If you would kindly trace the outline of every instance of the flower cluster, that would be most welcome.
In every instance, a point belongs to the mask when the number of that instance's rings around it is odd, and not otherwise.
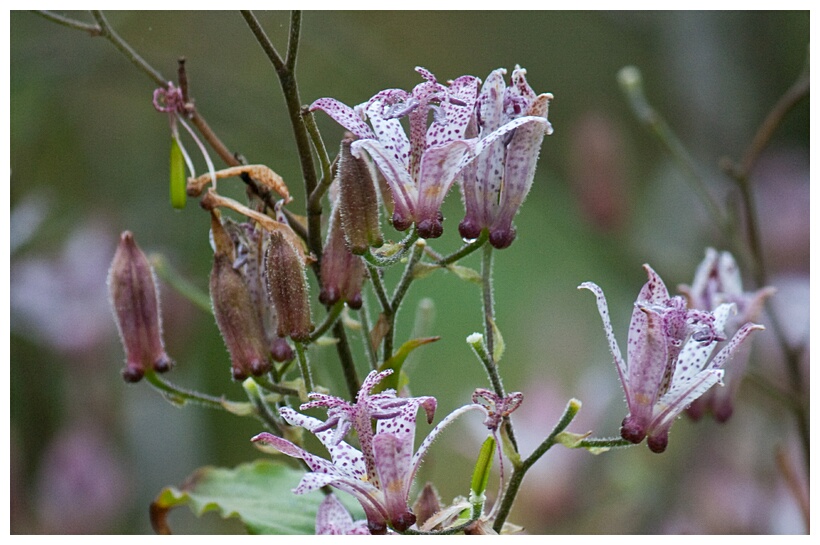
[[[309,109],[323,111],[358,138],[350,147],[352,154],[357,157],[366,152],[385,179],[391,191],[393,204],[392,225],[402,232],[414,224],[422,238],[437,238],[443,233],[441,205],[453,184],[461,177],[467,215],[459,230],[464,238],[476,238],[484,228],[489,229],[491,242],[499,249],[510,245],[515,235],[511,223],[531,185],[543,136],[553,131],[546,114],[551,94],[536,95],[526,82],[524,69],[516,67],[510,88],[504,89],[503,68],[492,72],[479,93],[479,78],[464,75],[443,86],[427,69],[416,67],[425,80],[409,92],[399,89],[390,89],[379,92],[368,101],[352,108],[332,98],[322,98],[313,103]],[[407,133],[400,120],[405,117],[409,119]]]
[[[318,437],[331,455],[330,461],[310,453],[287,440],[269,433],[262,433],[253,438],[254,442],[270,446],[286,455],[304,460],[311,469],[293,492],[301,494],[329,485],[353,495],[360,503],[367,517],[368,528],[372,534],[386,533],[388,526],[397,531],[405,531],[417,521],[408,503],[411,484],[423,457],[438,434],[457,417],[470,410],[484,410],[480,405],[470,404],[455,410],[437,425],[414,453],[416,414],[420,407],[424,409],[428,423],[432,423],[436,405],[435,397],[397,398],[394,389],[372,394],[375,387],[393,371],[389,370],[381,372],[371,372],[363,382],[354,404],[334,396],[315,393],[310,394],[312,401],[301,406],[301,410],[321,407],[328,409],[328,417],[325,422],[299,413],[286,407],[280,409],[281,416],[291,425],[303,427]],[[343,440],[351,429],[356,432],[361,450],[356,449]]]
[[[777,291],[771,287],[765,287],[755,292],[747,292],[743,290],[740,271],[731,253],[718,251],[712,248],[707,248],[705,257],[697,269],[692,285],[682,285],[678,288],[686,297],[691,308],[713,311],[726,302],[736,304],[737,313],[727,320],[725,328],[728,333],[736,333],[745,323],[755,321],[760,317],[765,301]],[[741,347],[733,359],[724,366],[726,373],[724,377],[725,388],[711,390],[690,405],[685,413],[696,420],[708,410],[718,422],[725,422],[733,412],[732,400],[736,393],[749,358],[748,344]]]
[[[643,265],[649,279],[641,290],[635,303],[628,335],[628,359],[624,361],[611,326],[607,303],[601,288],[592,282],[585,282],[578,287],[588,289],[594,293],[612,354],[623,386],[629,411],[622,424],[621,436],[630,442],[639,443],[646,437],[649,448],[654,452],[663,452],[667,447],[669,430],[676,417],[691,403],[715,384],[721,382],[724,372],[722,368],[750,333],[764,327],[751,323],[745,323],[713,359],[709,359],[718,342],[725,340],[723,329],[730,314],[735,311],[735,303],[724,303],[712,311],[688,309],[684,297],[670,297],[664,282],[649,265]]]

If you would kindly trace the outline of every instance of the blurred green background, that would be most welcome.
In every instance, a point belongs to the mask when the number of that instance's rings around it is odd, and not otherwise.
[[[555,94],[549,115],[556,132],[545,139],[533,188],[516,221],[519,239],[495,257],[497,320],[508,346],[501,364],[507,390],[525,392],[525,403],[514,419],[525,454],[549,433],[571,396],[585,404],[571,431],[615,436],[626,409],[592,296],[575,286],[593,280],[606,290],[615,329],[623,348],[633,299],[646,279],[640,265],[649,262],[671,288],[690,282],[706,246],[727,248],[678,168],[633,117],[618,87],[615,74],[626,64],[641,68],[649,98],[687,146],[714,195],[737,213],[737,197],[717,165],[721,156],[740,158],[767,112],[797,77],[807,57],[809,12],[305,12],[297,72],[303,103],[330,95],[352,106],[389,87],[410,88],[421,80],[412,68],[423,65],[443,81],[468,73],[484,78],[493,68],[523,66],[535,91]],[[145,252],[162,254],[186,277],[205,291],[211,263],[207,217],[193,200],[180,212],[168,204],[168,119],[151,107],[152,82],[108,43],[26,12],[11,12],[11,327],[11,533],[149,533],[148,504],[164,485],[177,485],[202,464],[229,466],[261,456],[248,439],[261,430],[256,421],[193,407],[174,409],[146,384],[125,385],[119,375],[123,355],[107,303],[105,277],[120,231],[130,229]],[[800,477],[805,466],[789,413],[753,381],[745,381],[732,419],[724,425],[683,419],[674,426],[668,451],[659,457],[642,446],[598,456],[555,448],[533,467],[510,520],[535,533],[804,533],[798,506],[774,460],[779,447]],[[179,56],[187,57],[191,97],[228,147],[281,173],[302,205],[299,167],[278,79],[237,12],[110,12],[109,22],[146,60],[171,80]],[[808,380],[809,167],[809,105],[803,100],[776,132],[753,175],[769,275],[779,290],[774,302],[793,343],[804,343],[805,376]],[[412,393],[438,397],[438,419],[465,402],[487,379],[463,339],[482,327],[479,288],[442,272],[415,283],[399,316],[398,341],[410,336],[423,298],[428,330],[443,340],[419,349],[410,363]],[[228,357],[213,320],[162,284],[165,345],[178,364],[168,378],[179,384],[241,400],[242,388],[230,382]],[[469,417],[446,432],[431,450],[417,481],[433,480],[446,501],[469,490],[470,469],[483,436],[480,422]],[[757,335],[751,368],[772,382],[785,384],[783,359],[771,330]],[[462,205],[455,189],[445,201],[445,234],[432,245],[442,253],[457,249]],[[241,531],[238,523],[174,513],[170,523],[179,532]],[[318,381],[343,396],[333,348],[310,351]],[[278,47],[285,47],[288,13],[264,12],[257,15]],[[342,130],[325,116],[319,116],[320,129],[333,153]],[[90,22],[87,12],[65,13]],[[205,166],[190,145],[198,170]],[[476,255],[463,264],[479,267]]]

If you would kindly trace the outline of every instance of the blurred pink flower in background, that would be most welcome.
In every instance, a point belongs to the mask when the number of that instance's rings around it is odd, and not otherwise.
[[[115,247],[115,240],[111,235],[112,229],[92,220],[71,233],[55,258],[44,254],[24,256],[12,262],[10,274],[11,288],[10,297],[12,330],[37,342],[42,342],[60,352],[81,352],[110,341],[114,327],[105,286],[107,270]]]
[[[34,499],[39,525],[39,532],[53,534],[87,534],[110,533],[116,531],[115,524],[127,509],[129,501],[125,469],[106,435],[92,422],[76,422],[59,432],[47,447],[40,461]]]

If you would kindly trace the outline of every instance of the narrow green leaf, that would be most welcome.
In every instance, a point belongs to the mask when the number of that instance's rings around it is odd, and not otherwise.
[[[170,197],[172,208],[181,209],[185,207],[187,197],[186,186],[185,163],[181,149],[176,138],[172,138],[170,154]]]
[[[240,465],[233,469],[210,467],[201,468],[191,475],[180,488],[168,487],[162,490],[151,505],[151,521],[156,533],[166,534],[171,532],[167,519],[168,512],[172,509],[186,504],[197,517],[209,511],[216,511],[224,518],[236,517],[240,519],[250,534],[314,534],[317,509],[324,496],[318,492],[296,496],[292,491],[299,483],[304,471],[294,469],[278,461],[260,460],[255,462]],[[363,518],[362,510],[352,498],[339,494],[339,499],[350,509],[355,518]]]
[[[395,371],[374,388],[373,393],[377,393],[391,388],[398,390],[409,381],[407,376],[402,373],[402,365],[411,352],[420,346],[439,340],[439,336],[408,340],[379,368],[379,372],[388,369]]]
[[[491,319],[490,322],[491,322],[493,338],[493,359],[496,364],[500,361],[503,355],[505,348],[505,344],[499,328],[497,326],[494,320]]]

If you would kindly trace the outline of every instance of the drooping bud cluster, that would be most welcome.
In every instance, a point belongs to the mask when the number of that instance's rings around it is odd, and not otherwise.
[[[277,333],[281,337],[289,336],[296,341],[305,342],[309,340],[313,326],[311,322],[310,308],[304,262],[300,254],[290,241],[281,232],[274,232],[269,235],[265,256],[265,275],[267,291],[270,302],[275,308],[278,319]]]
[[[242,275],[234,266],[235,260],[234,243],[223,226],[218,212],[211,211],[212,236],[215,249],[213,267],[210,278],[210,291],[214,314],[221,334],[231,356],[232,377],[236,380],[243,380],[250,375],[261,375],[270,369],[269,354],[263,325],[256,307],[253,303],[249,287]]]
[[[120,335],[126,354],[126,366],[121,373],[126,382],[136,382],[141,380],[147,370],[162,372],[168,371],[173,363],[165,351],[161,329],[161,320],[157,287],[152,269],[145,255],[137,245],[131,232],[125,231],[122,235],[109,271],[108,282],[112,307]]]

